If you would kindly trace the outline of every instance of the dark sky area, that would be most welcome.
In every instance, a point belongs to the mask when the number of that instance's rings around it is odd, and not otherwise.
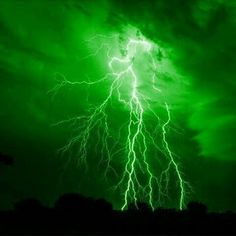
[[[170,86],[171,95],[169,96],[173,109],[173,118],[175,125],[182,131],[179,137],[176,132],[170,139],[171,145],[180,158],[184,175],[193,188],[188,195],[188,200],[196,200],[205,203],[211,210],[220,211],[230,209],[236,211],[236,191],[235,187],[236,173],[236,122],[236,96],[236,4],[234,0],[112,0],[91,0],[87,1],[77,0],[44,0],[40,1],[14,0],[2,0],[0,5],[0,153],[14,157],[14,164],[7,165],[0,160],[0,209],[12,208],[14,202],[29,197],[39,198],[44,204],[51,205],[64,192],[76,192],[95,197],[102,197],[112,202],[116,208],[120,206],[120,195],[111,190],[113,176],[105,182],[97,165],[96,157],[89,160],[90,169],[87,174],[73,159],[73,153],[61,155],[56,151],[66,143],[71,134],[70,126],[53,126],[55,122],[83,113],[86,101],[87,88],[72,87],[63,89],[55,96],[49,92],[56,84],[56,72],[73,80],[81,81],[86,75],[97,76],[104,70],[104,61],[100,58],[88,60],[81,62],[81,58],[92,52],[82,43],[94,34],[108,35],[120,33],[128,25],[140,30],[145,37],[168,51],[169,58],[183,82],[184,88]],[[108,88],[98,87],[93,90],[92,101],[96,100]]]

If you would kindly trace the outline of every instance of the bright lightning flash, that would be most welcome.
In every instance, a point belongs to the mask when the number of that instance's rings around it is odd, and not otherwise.
[[[98,105],[89,110],[87,114],[58,122],[57,125],[68,123],[72,124],[77,132],[61,150],[64,152],[68,151],[74,147],[77,147],[79,159],[77,160],[84,163],[87,167],[89,144],[92,138],[92,131],[96,130],[98,136],[96,148],[98,153],[99,142],[102,143],[100,164],[106,162],[104,174],[106,177],[110,170],[120,179],[114,188],[119,189],[122,195],[123,203],[121,207],[122,210],[126,209],[130,203],[134,203],[138,208],[138,201],[146,201],[152,209],[161,205],[161,201],[162,197],[168,197],[168,189],[170,174],[172,170],[176,178],[179,198],[178,203],[180,210],[184,207],[186,195],[186,188],[188,184],[184,179],[178,163],[175,158],[177,156],[171,151],[167,135],[168,127],[171,121],[170,108],[166,101],[162,104],[162,108],[165,112],[166,116],[162,119],[152,107],[150,103],[150,97],[144,94],[140,88],[140,82],[145,79],[150,81],[149,85],[152,92],[162,94],[161,90],[157,85],[157,73],[158,65],[154,55],[156,45],[143,37],[128,39],[125,46],[124,55],[116,56],[110,56],[111,49],[106,44],[102,44],[95,52],[87,56],[86,60],[93,56],[96,56],[102,49],[107,48],[107,63],[109,71],[104,77],[93,81],[86,81],[74,82],[67,80],[62,74],[62,78],[52,91],[56,92],[63,87],[72,85],[89,86],[110,81],[110,87],[107,95],[103,101]],[[108,107],[113,97],[128,110],[127,122],[122,125],[116,137],[112,139],[109,125],[109,112],[107,112]],[[165,159],[166,166],[158,174],[152,166],[153,161],[150,157],[150,147],[160,150],[160,158]],[[136,57],[148,56],[147,62],[152,74],[144,78],[138,73],[140,64],[136,63]],[[121,175],[119,175],[111,163],[121,153],[125,161]],[[147,123],[146,116],[151,114],[156,119],[155,123],[159,126],[154,130],[149,129]],[[161,140],[161,145],[157,144],[156,132],[158,132],[158,127]],[[124,87],[128,87],[128,95],[124,96]],[[92,40],[98,37],[106,37],[97,35]],[[114,142],[111,146],[111,139]],[[123,142],[124,135],[126,137]]]

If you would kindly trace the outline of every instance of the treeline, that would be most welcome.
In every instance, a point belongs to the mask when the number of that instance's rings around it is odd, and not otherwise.
[[[236,214],[230,211],[223,213],[208,213],[206,205],[196,202],[190,202],[185,210],[181,211],[174,209],[164,209],[160,208],[153,211],[145,203],[138,203],[138,210],[132,204],[127,211],[117,211],[113,210],[111,204],[102,199],[97,200],[76,194],[67,194],[60,197],[53,208],[44,207],[37,199],[28,199],[17,203],[14,210],[10,211],[0,211],[0,232],[2,235],[11,234],[17,235],[22,234],[39,234],[43,235],[54,234],[87,234],[91,235],[112,234],[145,234],[159,234],[164,235],[169,234],[173,235],[184,234],[205,234],[213,234],[211,235],[227,234],[236,235]]]

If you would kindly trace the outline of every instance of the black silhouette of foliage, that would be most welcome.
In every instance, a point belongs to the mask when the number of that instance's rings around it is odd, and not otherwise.
[[[128,210],[122,211],[113,210],[111,204],[102,199],[98,199],[88,198],[78,194],[72,193],[61,196],[56,202],[54,208],[45,207],[36,199],[31,198],[16,203],[14,211],[0,211],[0,234],[44,234],[91,234],[96,235],[107,234],[145,234],[143,235],[174,234],[182,235],[189,234],[222,234],[227,235],[232,234],[236,234],[236,214],[230,210],[225,213],[208,213],[207,208],[204,204],[197,202],[190,202],[185,210],[181,211],[174,209],[170,209],[158,208],[153,212],[147,204],[140,202],[136,204],[130,204]]]
[[[142,202],[138,202],[136,203],[130,203],[128,207],[129,210],[132,211],[137,211],[135,210],[144,211],[150,211],[152,210],[150,206],[146,203]]]
[[[207,207],[203,204],[199,202],[196,202],[192,201],[188,203],[187,208],[190,213],[197,215],[202,215],[207,213]]]
[[[66,194],[59,198],[55,205],[55,208],[60,211],[79,212],[83,212],[108,211],[112,211],[112,207],[111,204],[102,199],[95,200],[95,199],[85,197],[81,195],[75,194],[71,193],[73,194]]]
[[[15,205],[15,210],[18,212],[35,212],[42,209],[42,205],[40,201],[36,199],[32,198],[28,199],[27,199],[20,202],[17,202]]]

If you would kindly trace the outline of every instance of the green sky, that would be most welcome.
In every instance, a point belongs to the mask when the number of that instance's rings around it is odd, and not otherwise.
[[[235,101],[236,84],[235,80],[236,72],[235,66],[236,62],[236,5],[234,1],[212,0],[170,0],[145,0],[137,1],[131,0],[95,1],[64,0],[52,1],[48,0],[38,1],[9,0],[0,2],[0,134],[0,152],[15,157],[15,166],[0,166],[0,208],[10,208],[15,201],[28,197],[37,197],[46,204],[52,204],[63,192],[77,192],[96,197],[103,197],[117,205],[121,197],[110,190],[113,176],[106,183],[102,178],[102,170],[97,167],[97,156],[92,157],[89,162],[90,168],[89,174],[85,174],[82,168],[76,165],[72,155],[62,156],[56,151],[65,144],[71,134],[70,126],[52,126],[55,122],[82,114],[88,109],[87,97],[90,90],[89,100],[94,105],[102,99],[109,85],[91,88],[78,86],[71,86],[61,89],[56,96],[48,92],[56,85],[56,79],[62,75],[72,81],[81,81],[88,77],[101,77],[107,66],[105,54],[81,60],[97,48],[100,42],[99,40],[90,44],[84,42],[96,34],[111,35],[117,34],[124,35],[128,26],[139,29],[146,38],[162,48],[165,55],[160,54],[163,63],[165,57],[172,63],[175,73],[167,66],[164,70],[165,74],[161,81],[165,96],[171,104],[173,125],[177,130],[169,139],[172,149],[179,156],[185,177],[191,184],[193,188],[188,200],[196,200],[206,203],[211,210],[236,209],[235,171],[236,165],[235,147],[236,133],[236,118]],[[116,104],[117,109],[112,111],[114,128],[125,115],[125,110]],[[154,96],[151,103],[155,103],[158,98]],[[114,163],[119,170],[120,164]]]

